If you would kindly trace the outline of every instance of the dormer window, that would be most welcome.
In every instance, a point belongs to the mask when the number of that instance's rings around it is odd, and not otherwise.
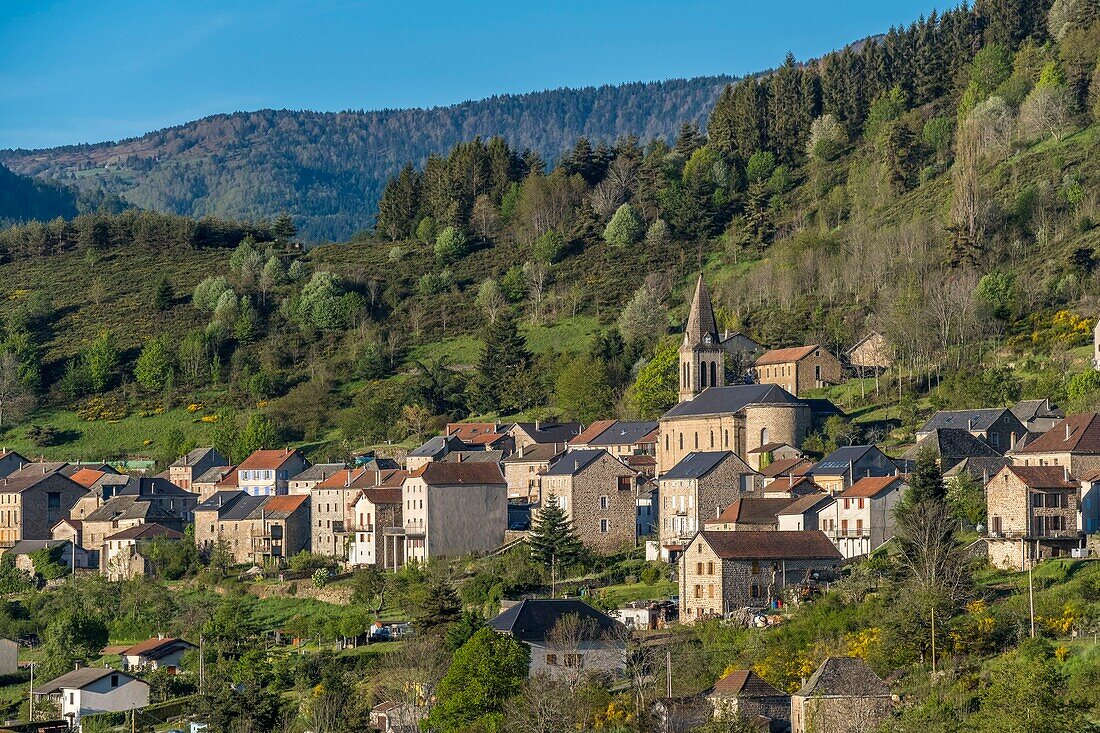
[[[712,335],[708,333],[704,335],[704,339],[703,340],[704,344],[705,344],[709,345],[713,343]]]

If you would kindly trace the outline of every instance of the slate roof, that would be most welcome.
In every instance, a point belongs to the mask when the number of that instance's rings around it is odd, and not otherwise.
[[[423,478],[428,485],[480,484],[506,484],[498,463],[454,463],[432,462],[426,464],[410,476]]]
[[[501,428],[497,423],[460,423],[448,423],[444,434],[456,437],[465,442],[480,436],[491,435],[499,435]]]
[[[710,295],[701,272],[698,277],[684,332],[684,342],[690,345],[702,344],[706,335],[711,336],[711,343],[717,345],[719,341],[718,331]]]
[[[224,465],[225,459],[211,446],[196,448],[181,457],[170,465],[174,467],[198,466],[203,467],[204,471],[216,465],[220,464]]]
[[[51,680],[38,687],[34,688],[33,693],[37,695],[46,695],[59,692],[64,689],[80,689],[112,674],[117,674],[130,680],[137,680],[132,676],[122,671],[107,667],[81,667]]]
[[[120,652],[123,656],[141,656],[147,659],[157,660],[181,648],[190,649],[195,649],[196,646],[182,639],[171,637],[159,638],[155,637],[132,646]]]
[[[817,559],[839,561],[843,557],[824,533],[818,530],[788,531],[760,530],[716,531],[704,530],[697,535],[707,542],[722,560],[780,560]]]
[[[825,493],[813,493],[801,497],[795,500],[779,511],[777,512],[777,516],[790,515],[801,515],[816,508],[825,503],[832,500],[831,496]]]
[[[1065,418],[1064,411],[1054,405],[1047,399],[1037,399],[1035,400],[1022,400],[1010,409],[1016,417],[1025,424],[1029,421],[1038,418]]]
[[[247,520],[252,516],[253,512],[261,506],[268,497],[262,496],[255,496],[249,495],[245,492],[240,492],[242,495],[237,498],[226,510],[218,512],[220,521],[242,521]]]
[[[345,464],[341,463],[325,463],[311,465],[296,475],[291,477],[289,481],[312,481],[319,482],[336,473],[345,468]]]
[[[488,625],[498,632],[509,634],[523,642],[542,642],[562,617],[574,614],[584,620],[589,619],[596,625],[597,633],[601,636],[619,633],[623,628],[622,624],[584,602],[576,599],[525,599],[489,621]]]
[[[972,457],[998,457],[1000,453],[982,439],[961,428],[938,428],[933,430],[905,452],[902,457],[908,460],[915,460],[920,451],[926,448],[931,448],[937,456],[953,458]]]
[[[973,410],[943,411],[938,412],[923,425],[918,432],[923,434],[932,430],[943,428],[957,428],[967,430],[985,431],[991,428],[1006,412],[1011,412],[1006,408],[984,408]]]
[[[791,504],[793,500],[785,497],[768,498],[750,497],[743,497],[736,500],[722,511],[717,518],[704,520],[704,525],[731,523],[760,524],[777,524],[777,514],[787,506]]]
[[[144,523],[127,528],[106,537],[104,541],[117,540],[147,540],[155,538],[162,538],[170,540],[181,540],[184,534],[156,523]]]
[[[658,423],[654,421],[632,421],[611,420],[607,421],[598,421],[592,424],[569,442],[573,445],[585,445],[594,447],[613,445],[632,445],[646,440],[651,443],[656,441],[655,431],[658,427]],[[652,436],[654,440],[647,440]]]
[[[577,422],[551,423],[517,422],[512,425],[525,433],[536,443],[542,444],[549,443],[558,443],[565,444],[573,437],[581,432],[582,426]]]
[[[819,348],[818,344],[804,346],[769,350],[763,354],[756,360],[755,365],[760,366],[782,364],[796,362],[810,355]]]
[[[192,485],[199,483],[207,483],[212,484],[217,483],[223,479],[232,472],[235,476],[235,469],[231,466],[217,466],[209,468],[198,477],[192,479]]]
[[[84,518],[84,522],[96,522],[141,519],[147,522],[155,522],[159,520],[178,521],[179,518],[167,512],[152,502],[144,500],[137,496],[128,495],[126,496],[117,496],[109,500],[89,514]]]
[[[523,448],[522,453],[519,449],[501,461],[505,463],[548,462],[553,460],[564,451],[565,447],[560,444],[549,443],[547,444],[541,444],[529,445]]]
[[[763,384],[752,384],[717,387],[709,387],[690,400],[683,401],[670,409],[663,415],[662,419],[684,416],[735,413],[752,404],[805,404],[777,385]]]
[[[1100,413],[1090,412],[1071,415],[1058,423],[1050,430],[1021,448],[1016,449],[1014,453],[1055,453],[1100,454]]]
[[[904,481],[901,476],[884,476],[880,477],[862,477],[837,496],[843,498],[872,498],[892,487],[896,483]]]
[[[503,450],[475,450],[471,451],[463,450],[450,452],[439,460],[445,463],[463,463],[470,462],[493,463],[499,463],[503,458]]]
[[[1078,484],[1067,479],[1064,467],[1058,466],[1008,466],[1004,469],[1016,475],[1027,487],[1035,489],[1078,489]]]
[[[853,657],[828,657],[795,695],[802,697],[890,697],[890,691],[885,682],[875,674],[862,659]]]
[[[861,445],[857,446],[846,446],[839,448],[828,455],[808,470],[807,475],[823,474],[828,475],[847,472],[852,464],[857,464],[868,454],[878,449],[872,445]]]
[[[460,450],[466,447],[464,443],[456,437],[443,435],[438,435],[432,437],[424,443],[408,453],[408,457],[424,457],[433,458],[441,454],[454,450]]]
[[[750,670],[732,670],[717,681],[707,693],[707,697],[714,696],[744,698],[773,697],[788,697],[787,695],[774,687]]]
[[[708,451],[706,452],[693,452],[688,454],[669,470],[660,476],[660,480],[698,479],[708,474],[728,457],[734,455],[729,451]]]
[[[957,476],[965,472],[972,477],[984,483],[1003,468],[1011,463],[1010,459],[1002,456],[984,458],[965,458],[943,471],[944,477],[952,477]]]
[[[66,462],[38,462],[36,463],[27,463],[22,465],[17,469],[6,476],[10,479],[40,478],[46,475],[59,472],[70,464]]]
[[[63,481],[73,485],[73,489],[84,489],[84,487],[60,473],[55,472],[43,474],[27,473],[21,475],[10,474],[0,480],[0,494],[20,494],[45,481]]]
[[[169,496],[192,497],[194,493],[185,490],[167,479],[158,476],[152,477],[146,477],[124,476],[125,480],[116,491],[116,496],[133,496],[137,497],[160,496]]]
[[[592,448],[590,449],[575,449],[567,451],[552,465],[546,470],[545,475],[550,476],[570,476],[581,472],[602,455],[609,455],[603,448]]]
[[[52,548],[70,544],[70,540],[54,539],[47,540],[21,540],[16,542],[9,548],[5,552],[5,554],[18,555],[26,555],[45,548]]]
[[[227,512],[235,503],[243,497],[248,495],[245,492],[238,490],[220,490],[213,494],[195,508],[195,512],[204,511],[218,511],[220,516]]]

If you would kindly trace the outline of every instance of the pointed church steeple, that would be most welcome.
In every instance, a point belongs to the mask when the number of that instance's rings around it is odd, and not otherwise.
[[[684,332],[684,338],[679,350],[680,371],[679,376],[679,401],[691,400],[705,388],[725,385],[724,364],[724,350],[720,342],[710,294],[701,273],[696,286]]]
[[[684,333],[684,345],[714,344],[718,343],[718,332],[710,295],[701,272],[697,281],[696,287]]]

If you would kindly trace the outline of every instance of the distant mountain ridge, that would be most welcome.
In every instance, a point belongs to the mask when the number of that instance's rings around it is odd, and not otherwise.
[[[419,164],[430,155],[446,153],[454,144],[478,136],[501,135],[515,148],[530,148],[552,161],[582,136],[608,142],[630,133],[644,139],[672,137],[683,122],[704,122],[724,86],[736,80],[729,75],[501,95],[446,107],[333,112],[266,110],[215,115],[127,140],[44,149],[0,151],[0,161],[17,173],[55,179],[83,190],[106,190],[140,207],[192,216],[214,215],[258,219],[286,211],[294,215],[304,238],[340,240],[371,224],[385,180],[407,162]]]
[[[81,191],[74,187],[61,184],[55,181],[19,175],[0,164],[0,226],[34,220],[45,222],[59,217],[69,219],[78,215],[102,209],[111,212],[121,211],[126,205],[118,197],[95,190]]]

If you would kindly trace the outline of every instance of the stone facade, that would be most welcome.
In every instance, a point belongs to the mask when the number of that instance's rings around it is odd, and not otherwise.
[[[986,485],[986,494],[989,537],[987,547],[990,562],[997,567],[1020,570],[1025,569],[1029,560],[1041,560],[1064,555],[1079,544],[1078,512],[1079,484],[1071,480],[1057,467],[1016,467],[1008,466],[997,473]]]
[[[730,534],[744,536],[752,534],[792,535],[796,533],[763,532],[759,533],[743,532],[708,532],[698,534],[686,547],[680,559],[680,623],[691,624],[700,619],[719,617],[742,607],[766,607],[773,600],[779,598],[786,587],[801,584],[812,571],[827,575],[840,565],[839,553],[833,558],[810,557],[804,558],[790,557],[775,559],[768,556],[779,553],[762,550],[756,558],[723,558],[707,538],[713,535]]]
[[[572,523],[574,533],[583,544],[599,552],[612,553],[635,544],[637,527],[638,474],[602,449],[599,456],[581,467],[579,471],[565,475],[544,475],[539,477],[540,495],[545,502],[552,493]],[[568,464],[571,453],[565,453],[560,460]]]
[[[663,544],[673,543],[692,536],[701,529],[704,521],[715,518],[739,497],[758,495],[762,491],[763,479],[743,460],[731,452],[710,471],[701,477],[659,480],[659,505],[660,539]]]
[[[389,569],[396,569],[404,565],[403,544],[402,538],[395,533],[386,530],[402,527],[402,502],[401,489],[367,489],[361,492],[353,507],[353,520],[350,528],[353,541],[349,563],[356,566],[375,565]]]
[[[795,694],[791,699],[791,733],[860,733],[875,729],[877,725],[890,716],[892,711],[892,703],[890,697],[873,697],[821,696],[804,697]]]
[[[795,396],[800,395],[810,390],[833,384],[837,384],[842,380],[843,369],[839,360],[823,347],[813,346],[800,349],[784,349],[765,353],[758,361],[754,369],[756,382],[760,384],[777,384]],[[790,358],[775,359],[776,355],[787,353],[792,353]]]
[[[12,479],[0,479],[0,547],[10,547],[20,540],[37,539],[45,540],[51,538],[51,528],[59,521],[67,517],[75,503],[86,493],[86,489],[59,473],[51,473],[40,477]]]
[[[725,350],[720,343],[709,293],[701,273],[697,282],[679,353],[679,401],[690,400],[706,388],[725,385]]]
[[[657,476],[665,473],[692,451],[730,450],[750,464],[759,462],[759,455],[748,452],[769,442],[785,443],[792,446],[800,446],[811,430],[812,414],[810,407],[802,403],[750,404],[738,412],[703,415],[688,415],[661,419],[657,453]]]
[[[311,548],[314,553],[343,560],[348,558],[348,529],[353,517],[352,506],[359,493],[359,488],[343,487],[327,487],[315,486],[310,490],[311,512]]]

